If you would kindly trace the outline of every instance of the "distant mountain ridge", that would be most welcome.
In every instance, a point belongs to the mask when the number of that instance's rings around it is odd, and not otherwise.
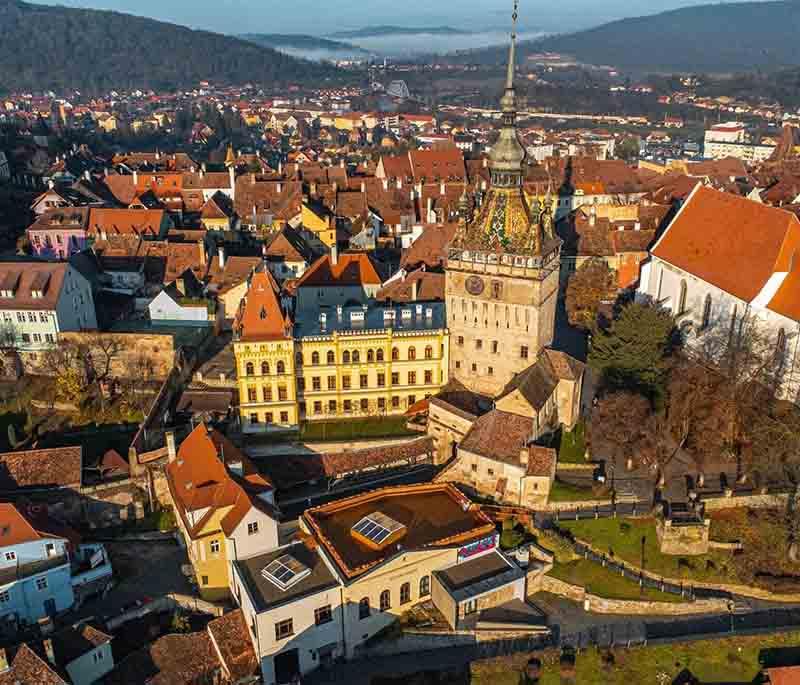
[[[367,51],[353,44],[305,34],[269,34],[247,33],[237,37],[259,45],[276,49],[283,48],[290,48],[312,50],[345,51],[367,55]]]
[[[369,37],[375,37],[395,35],[416,35],[421,34],[444,35],[466,35],[472,32],[446,26],[434,27],[423,27],[417,28],[386,25],[382,26],[365,27],[360,29],[348,31],[341,31],[329,35],[336,39],[351,39]]]
[[[552,51],[572,56],[582,62],[631,69],[662,71],[705,71],[724,72],[757,69],[772,69],[800,65],[800,49],[796,40],[800,29],[800,3],[796,0],[763,1],[692,6],[648,16],[628,18],[571,34],[550,36],[540,40],[523,42],[520,46],[522,59],[538,51]],[[499,46],[466,53],[459,58],[486,63],[502,63],[507,49]]]
[[[73,88],[95,92],[115,88],[145,88],[164,89],[191,86],[202,80],[231,84],[286,84],[335,77],[341,73],[334,67],[306,61],[239,39],[116,12],[30,4],[16,0],[0,0],[0,90],[55,90]]]

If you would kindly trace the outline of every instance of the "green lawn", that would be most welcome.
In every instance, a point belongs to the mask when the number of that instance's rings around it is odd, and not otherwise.
[[[678,579],[715,582],[716,581],[737,582],[738,578],[732,555],[728,552],[714,552],[704,555],[682,557],[662,554],[659,548],[654,519],[609,519],[558,522],[559,526],[572,532],[575,537],[588,543],[600,551],[638,567],[642,567],[642,550],[644,546],[644,568],[652,573]]]
[[[610,499],[609,495],[597,494],[590,488],[582,488],[562,481],[556,477],[550,491],[548,498],[548,502],[570,502],[574,501],[578,502],[583,501]]]
[[[577,657],[575,683],[582,685],[622,685],[670,683],[686,668],[695,676],[702,682],[750,683],[761,670],[759,658],[765,658],[766,666],[781,662],[771,660],[771,650],[790,654],[797,651],[797,646],[800,642],[800,632],[782,634],[733,638],[613,650],[613,666],[605,668],[601,653],[595,649],[586,650]],[[530,655],[520,654],[515,656],[476,661],[471,664],[471,685],[519,685],[519,679]],[[542,655],[543,669],[540,685],[563,685],[559,674],[558,655],[551,650]],[[662,673],[667,678],[659,679]]]
[[[406,429],[407,418],[403,416],[394,417],[308,422],[303,424],[300,431],[300,440],[306,442],[346,441],[353,440],[391,437],[418,436],[422,434]]]
[[[585,456],[586,447],[585,438],[585,424],[581,420],[571,432],[563,431],[561,434],[561,439],[558,451],[558,461],[561,463],[587,464]]]
[[[647,589],[642,590],[637,583],[604,567],[597,563],[583,559],[566,563],[555,563],[549,575],[570,584],[585,587],[591,594],[610,599],[651,601],[658,602],[681,602],[685,600],[678,595],[663,593],[657,590]]]

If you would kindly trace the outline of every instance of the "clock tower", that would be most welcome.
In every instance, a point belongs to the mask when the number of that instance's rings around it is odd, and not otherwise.
[[[525,150],[518,138],[516,123],[515,59],[517,7],[515,3],[506,85],[501,101],[502,121],[498,139],[489,155],[491,184],[475,213],[471,212],[469,198],[464,194],[461,198],[459,228],[447,250],[445,291],[450,344],[450,375],[473,391],[492,396],[499,394],[515,375],[535,363],[541,350],[553,343],[558,292],[561,240],[554,234],[551,202],[545,202],[542,208],[535,199],[530,205],[523,191]]]

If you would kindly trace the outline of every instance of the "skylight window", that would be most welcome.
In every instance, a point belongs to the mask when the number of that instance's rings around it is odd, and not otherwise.
[[[306,566],[290,555],[286,554],[273,561],[264,568],[261,572],[263,577],[277,586],[281,590],[286,590],[307,576],[312,572]]]
[[[369,544],[379,547],[386,545],[404,535],[406,530],[405,526],[388,516],[380,512],[375,512],[364,517],[351,528],[352,532]]]

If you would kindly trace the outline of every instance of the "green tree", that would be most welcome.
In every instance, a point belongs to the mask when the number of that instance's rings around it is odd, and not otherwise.
[[[628,391],[641,394],[657,404],[663,398],[670,356],[678,343],[679,338],[672,316],[667,312],[653,306],[636,303],[631,303],[623,308],[608,330],[602,331],[594,337],[588,365],[598,374],[603,389],[611,391]]]

